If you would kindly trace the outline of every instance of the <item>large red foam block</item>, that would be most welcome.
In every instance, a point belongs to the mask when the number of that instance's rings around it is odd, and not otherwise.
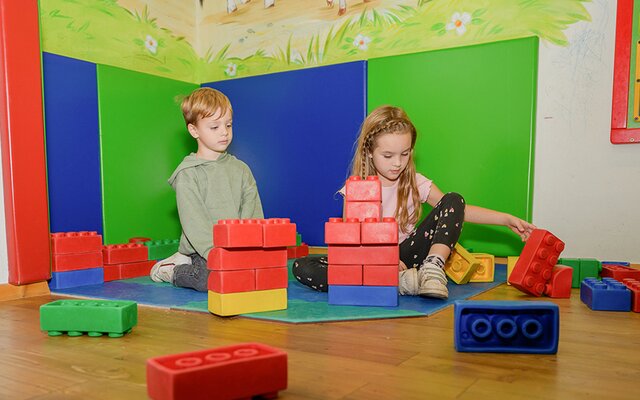
[[[256,290],[256,274],[254,269],[246,269],[244,270],[222,271],[220,270],[210,271],[208,279],[208,290],[218,293],[224,294],[229,293],[247,292]]]
[[[146,369],[147,393],[153,400],[172,400],[242,399],[261,395],[274,398],[279,390],[287,389],[287,354],[280,350],[258,343],[247,343],[211,349],[156,357],[147,360]]]
[[[216,247],[229,248],[258,247],[262,247],[263,243],[263,230],[262,225],[263,221],[259,219],[227,219],[225,220],[220,220],[213,226],[213,242]]]
[[[376,176],[370,176],[365,179],[364,180],[357,176],[350,176],[346,182],[345,195],[346,202],[376,201],[381,202],[381,184],[379,178]]]
[[[532,232],[523,249],[521,254],[518,259],[508,280],[511,285],[526,293],[536,296],[541,296],[544,292],[547,283],[551,278],[553,268],[556,264],[560,254],[564,249],[565,245],[561,240],[546,230],[537,229]]]
[[[622,282],[631,292],[631,305],[632,311],[636,312],[640,312],[640,280],[629,278],[625,278]]]
[[[346,221],[341,218],[330,218],[328,222],[325,223],[325,243],[329,245],[338,244],[352,244],[356,245],[360,244],[361,225],[358,219],[347,219]]]
[[[328,285],[363,285],[363,265],[333,265],[329,264],[328,269]]]
[[[292,246],[296,246],[296,224],[291,223],[288,218],[271,218],[264,221],[262,225],[263,231],[263,248],[272,248]]]
[[[216,247],[209,252],[207,265],[209,270],[231,270],[246,269],[265,268],[282,267],[287,265],[287,248],[259,249],[225,249]]]
[[[364,265],[363,270],[363,286],[398,286],[399,276],[398,264],[393,265]]]
[[[148,247],[139,243],[128,243],[126,244],[105,245],[102,250],[103,256],[103,261],[105,265],[128,263],[143,261],[148,261]]]
[[[309,248],[307,244],[303,243],[299,246],[295,246],[289,247],[287,249],[287,258],[290,259],[305,257],[309,255]]]
[[[155,260],[147,260],[138,262],[107,265],[103,266],[104,272],[104,282],[120,279],[127,279],[145,276],[149,275],[151,269],[156,262]]]
[[[361,244],[398,244],[398,226],[395,218],[390,217],[386,217],[381,220],[374,218],[368,218],[361,224]]]
[[[38,1],[0,0],[0,106],[0,147],[2,155],[2,168],[8,268],[8,281],[15,286],[46,280],[51,277],[49,260],[50,250],[43,113]]]
[[[288,287],[288,271],[287,267],[280,267],[276,268],[263,268],[255,270],[255,284],[256,290],[266,290],[286,288]]]
[[[346,202],[344,209],[344,217],[346,220],[355,219],[362,222],[369,218],[381,219],[382,209],[380,202]]]
[[[573,268],[567,266],[557,265],[552,268],[552,275],[550,281],[546,284],[545,291],[546,295],[553,298],[570,298],[571,294]]]
[[[621,265],[606,265],[602,265],[601,277],[610,277],[617,280],[621,282],[625,279],[629,278],[633,279],[640,280],[640,270],[625,266]]]
[[[103,253],[99,251],[97,252],[66,254],[56,254],[52,255],[51,267],[53,272],[57,272],[72,271],[92,268],[103,267]]]
[[[102,250],[102,236],[93,231],[83,231],[79,232],[69,232],[51,233],[51,248],[52,254],[64,254],[77,253],[96,252]]]
[[[332,246],[328,246],[328,264],[352,265],[357,264],[364,265],[368,264],[377,265],[398,265],[399,261],[399,247],[396,245],[375,245],[359,246],[336,245]]]

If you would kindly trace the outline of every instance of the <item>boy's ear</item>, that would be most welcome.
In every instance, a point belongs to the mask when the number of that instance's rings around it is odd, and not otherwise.
[[[187,128],[190,134],[194,139],[198,139],[199,137],[196,127],[192,124],[190,122],[187,126]]]

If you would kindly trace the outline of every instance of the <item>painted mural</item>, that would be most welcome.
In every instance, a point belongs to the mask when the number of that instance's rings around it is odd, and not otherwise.
[[[559,46],[569,45],[564,32],[571,24],[591,19],[583,4],[589,0],[251,0],[200,0],[193,2],[162,0],[40,0],[42,50],[85,60],[197,83],[401,54],[537,35],[544,41]],[[195,8],[190,11],[185,3]]]

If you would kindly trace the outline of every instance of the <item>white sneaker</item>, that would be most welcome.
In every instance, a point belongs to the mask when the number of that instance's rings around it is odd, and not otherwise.
[[[150,272],[150,277],[153,281],[158,282],[165,282],[172,283],[173,279],[173,272],[176,265],[187,264],[191,264],[191,258],[178,252],[163,260],[158,261],[152,268]]]
[[[410,268],[399,272],[399,285],[398,287],[400,295],[418,295],[419,289],[418,270],[415,268]]]
[[[447,278],[443,269],[431,263],[424,263],[418,271],[419,285],[419,295],[429,297],[444,299],[448,298]]]

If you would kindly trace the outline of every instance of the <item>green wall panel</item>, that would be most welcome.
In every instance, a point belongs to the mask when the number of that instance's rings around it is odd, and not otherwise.
[[[433,180],[444,192],[453,191],[461,193],[470,204],[501,210],[530,221],[532,202],[538,39],[534,37],[479,45],[368,60],[368,111],[382,104],[398,105],[405,109],[418,129],[418,139],[415,151],[418,171]],[[501,256],[519,254],[523,245],[519,238],[506,227],[470,224],[465,224],[461,244],[478,252],[486,252]]]
[[[108,244],[125,242],[132,236],[147,236],[155,239],[178,238],[181,232],[176,208],[175,193],[166,181],[184,156],[195,149],[195,143],[186,130],[176,96],[190,93],[197,85],[102,65],[98,65],[98,92],[100,121],[104,240]]]

